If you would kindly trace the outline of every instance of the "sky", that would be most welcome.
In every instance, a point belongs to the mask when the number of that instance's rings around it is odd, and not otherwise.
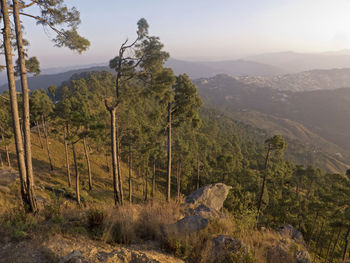
[[[191,60],[207,60],[240,59],[261,53],[291,51],[306,53],[350,49],[350,0],[126,0],[66,0],[67,5],[77,7],[81,14],[82,22],[78,31],[91,42],[91,46],[87,52],[79,55],[65,48],[56,48],[50,40],[55,35],[35,24],[30,18],[22,18],[26,31],[25,37],[32,43],[29,49],[29,55],[38,57],[43,68],[90,64],[107,62],[116,55],[117,49],[126,38],[132,39],[136,37],[136,23],[141,18],[146,18],[150,26],[149,33],[153,35],[159,36],[172,58]]]

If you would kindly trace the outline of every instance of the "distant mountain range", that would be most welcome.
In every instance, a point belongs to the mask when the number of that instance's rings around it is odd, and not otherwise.
[[[282,74],[287,73],[283,69],[265,64],[246,60],[238,60],[216,61],[209,62],[197,61],[198,62],[190,61],[186,61],[173,59],[169,59],[166,63],[166,66],[172,68],[175,74],[181,74],[186,73],[193,79],[205,77],[210,77],[214,76],[218,74],[227,74],[231,76],[273,76]]]
[[[233,76],[249,75],[252,76],[270,76],[282,74],[283,71],[275,67],[255,62],[241,60],[231,61],[207,62],[192,62],[173,59],[169,59],[166,63],[166,67],[171,67],[176,75],[186,73],[192,78],[210,77],[223,73]],[[45,89],[50,85],[59,85],[64,81],[70,78],[73,74],[80,73],[87,71],[105,71],[115,72],[106,65],[101,64],[88,67],[75,69],[67,68],[60,68],[43,71],[43,73],[37,77],[29,77],[28,80],[31,90],[44,88]],[[0,88],[0,93],[8,89],[7,85],[3,84]],[[2,77],[6,79],[6,75],[2,75]],[[47,74],[51,72],[56,72],[53,74]]]
[[[317,69],[349,68],[350,68],[350,50],[343,50],[341,51],[328,52],[316,53],[304,53],[290,52],[270,53],[247,57],[246,60],[253,61],[273,66],[280,68],[289,73],[293,73]]]

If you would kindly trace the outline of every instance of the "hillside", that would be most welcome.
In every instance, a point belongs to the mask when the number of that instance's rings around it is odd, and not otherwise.
[[[46,148],[41,148],[39,138],[37,132],[33,129],[32,136],[32,142],[33,162],[36,184],[38,186],[37,191],[38,197],[40,201],[50,200],[53,194],[63,190],[67,196],[70,196],[71,202],[75,202],[75,190],[73,158],[72,153],[69,151],[71,174],[73,186],[68,188],[66,172],[66,168],[64,150],[64,145],[60,138],[51,135],[49,139],[49,145],[54,167],[54,171],[50,171],[50,167],[46,150]],[[111,157],[106,157],[104,152],[91,151],[90,153],[92,174],[93,178],[93,187],[92,191],[88,191],[88,186],[87,169],[83,152],[83,144],[78,142],[77,147],[79,166],[79,171],[81,179],[81,196],[85,202],[91,202],[96,204],[113,205],[112,177],[106,162]],[[144,179],[135,173],[133,195],[134,193],[134,201],[137,202],[144,199],[143,181]],[[0,194],[0,206],[4,209],[12,206],[18,197],[16,191],[11,191],[11,196]],[[12,163],[12,167],[17,168],[14,143],[10,144],[10,156]],[[122,164],[122,173],[126,182],[126,177],[128,173],[127,165]],[[163,177],[157,178],[158,189],[161,189],[161,185],[164,184]],[[154,198],[162,200],[163,194],[158,190]],[[127,183],[124,183],[124,190],[127,194]],[[10,170],[17,177],[19,176],[15,170]],[[4,157],[4,149],[0,149],[3,159]]]
[[[324,91],[302,92],[293,93],[280,91],[267,88],[259,88],[250,86],[242,83],[233,78],[224,75],[220,75],[213,78],[197,80],[196,83],[199,89],[199,92],[207,105],[219,108],[231,116],[244,122],[274,133],[280,132],[300,146],[289,154],[296,156],[298,160],[304,163],[310,160],[314,164],[319,163],[320,167],[330,171],[343,171],[350,166],[347,160],[350,148],[349,141],[349,135],[350,127],[346,120],[350,113],[349,101],[350,97],[350,89],[343,89]],[[300,158],[301,151],[305,153],[304,157]]]

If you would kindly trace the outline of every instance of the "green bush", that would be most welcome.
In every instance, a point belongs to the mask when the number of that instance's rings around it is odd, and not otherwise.
[[[24,209],[21,205],[21,207],[16,207],[7,211],[1,215],[0,222],[0,228],[1,232],[7,233],[11,238],[16,239],[21,239],[25,237],[37,227],[38,223],[37,218],[30,214],[26,214]]]

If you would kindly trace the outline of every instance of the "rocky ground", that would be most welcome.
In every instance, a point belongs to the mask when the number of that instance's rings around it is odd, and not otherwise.
[[[149,262],[156,263],[181,263],[183,261],[166,254],[158,249],[158,244],[154,242],[146,243],[142,245],[127,246],[119,247],[92,240],[85,238],[67,238],[60,236],[54,236],[46,240],[25,240],[18,242],[9,242],[2,239],[0,251],[0,263],[27,263],[50,262],[68,263],[79,262],[92,263],[97,262],[120,263],[145,263]]]

